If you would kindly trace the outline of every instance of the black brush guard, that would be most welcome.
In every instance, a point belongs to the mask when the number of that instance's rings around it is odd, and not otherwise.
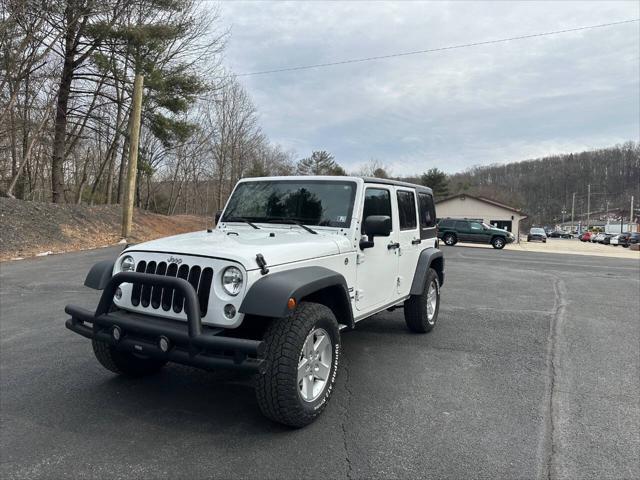
[[[192,285],[185,279],[132,272],[121,272],[112,277],[105,288],[95,312],[73,305],[67,305],[64,311],[72,317],[65,322],[67,328],[87,338],[105,342],[123,351],[167,360],[173,362],[208,369],[226,368],[264,373],[262,356],[266,347],[262,341],[222,336],[223,329],[202,326],[198,297]],[[116,290],[123,283],[136,283],[156,287],[175,289],[184,296],[184,309],[188,322],[169,320],[148,315],[121,311],[111,311]],[[165,352],[160,347],[160,340],[163,336],[169,347]],[[117,341],[113,334],[114,329],[119,329],[120,337]]]

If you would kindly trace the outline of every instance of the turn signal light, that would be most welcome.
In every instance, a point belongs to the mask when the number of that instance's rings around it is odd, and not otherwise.
[[[289,310],[293,310],[295,309],[297,304],[296,300],[292,297],[288,299],[288,301],[287,305]]]

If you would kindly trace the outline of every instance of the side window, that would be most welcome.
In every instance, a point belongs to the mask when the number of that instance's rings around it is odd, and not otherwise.
[[[419,204],[420,224],[421,228],[428,228],[436,226],[435,209],[433,199],[430,194],[422,193],[418,193]]]
[[[442,220],[437,224],[442,228],[453,228],[454,226],[454,222],[450,220]]]
[[[398,206],[400,222],[400,230],[414,230],[417,226],[415,197],[413,192],[403,190],[399,190],[397,193]]]
[[[391,200],[390,191],[386,189],[372,188],[367,188],[365,191],[363,214],[362,221],[371,215],[384,215],[392,217]]]
[[[467,229],[467,222],[461,221],[456,221],[455,224],[455,229],[461,231],[466,231]]]
[[[476,222],[471,222],[470,225],[471,230],[476,231],[482,231],[482,226],[480,223]]]

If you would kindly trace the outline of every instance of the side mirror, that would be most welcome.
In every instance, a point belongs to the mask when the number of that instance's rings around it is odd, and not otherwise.
[[[215,214],[214,219],[215,217],[215,222],[216,226],[218,224],[222,214],[222,210],[218,210]]]
[[[367,241],[360,241],[360,249],[370,248],[374,246],[374,237],[379,236],[389,236],[392,229],[391,217],[380,215],[372,215],[367,217],[364,221],[362,229],[363,234],[367,235],[368,239]]]

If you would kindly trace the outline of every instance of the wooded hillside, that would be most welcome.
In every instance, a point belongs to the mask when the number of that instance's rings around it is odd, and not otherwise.
[[[640,143],[629,142],[614,147],[572,154],[558,155],[506,164],[474,167],[464,172],[448,177],[448,194],[455,194],[464,192],[488,197],[522,209],[529,217],[528,222],[540,224],[558,222],[562,217],[562,209],[566,210],[565,219],[570,220],[573,195],[575,191],[575,218],[586,217],[588,185],[591,185],[590,212],[620,209],[628,219],[631,195],[635,195],[636,206],[640,206]]]

